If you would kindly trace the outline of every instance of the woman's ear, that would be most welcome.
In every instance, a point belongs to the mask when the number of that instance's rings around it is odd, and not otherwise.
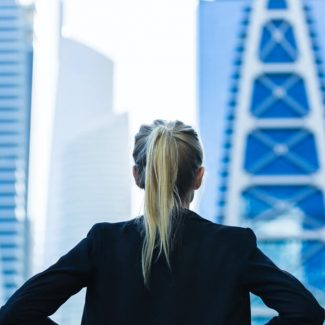
[[[136,184],[139,188],[140,187],[139,180],[139,178],[138,169],[136,165],[134,165],[132,169],[133,176]]]
[[[204,173],[205,170],[203,166],[202,166],[200,167],[199,167],[196,173],[194,184],[193,183],[192,189],[196,190],[199,189],[202,183],[202,181]]]

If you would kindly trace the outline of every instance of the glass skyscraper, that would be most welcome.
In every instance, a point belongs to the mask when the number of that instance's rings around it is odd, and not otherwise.
[[[224,73],[216,61],[222,54],[223,40],[226,48],[232,46],[234,56],[229,68],[229,81],[224,96],[228,98],[225,114],[226,118],[222,126],[224,134],[220,144],[221,168],[213,177],[219,178],[219,187],[209,187],[206,195],[215,195],[214,208],[215,220],[226,224],[252,227],[259,238],[259,246],[280,267],[292,273],[310,289],[321,303],[325,303],[325,207],[324,201],[325,185],[325,145],[324,94],[325,88],[321,46],[319,42],[317,23],[314,19],[313,8],[325,9],[315,1],[281,0],[233,1],[229,6],[236,7],[232,18],[237,24],[237,34],[230,45],[226,35],[235,29],[224,29],[223,36],[209,35],[211,27],[218,28],[225,23],[213,22],[217,9],[228,1],[200,2],[200,123],[204,143],[207,148],[207,155],[212,154],[214,136],[217,125],[221,126],[217,119],[223,111],[218,111],[218,79],[213,74]],[[274,313],[257,298],[252,296],[252,313],[255,324],[264,324]],[[207,185],[217,185],[210,180]]]
[[[33,7],[23,7],[14,0],[1,0],[0,5],[0,299],[3,304],[8,298],[23,282],[29,274],[30,257],[29,250],[29,224],[27,212],[28,169],[31,99],[32,73],[32,23]]]

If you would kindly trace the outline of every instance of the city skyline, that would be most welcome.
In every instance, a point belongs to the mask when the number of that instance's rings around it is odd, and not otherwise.
[[[93,223],[100,221],[116,221],[137,216],[141,211],[143,200],[142,192],[135,186],[131,177],[133,136],[141,123],[151,122],[155,118],[180,119],[197,127],[204,144],[206,174],[203,186],[192,207],[199,203],[198,209],[202,216],[213,221],[239,224],[239,218],[225,218],[218,208],[219,191],[218,186],[225,187],[224,181],[220,181],[221,161],[228,163],[224,142],[224,132],[233,132],[233,126],[226,129],[226,123],[233,124],[233,115],[228,113],[234,97],[239,91],[234,81],[241,79],[235,68],[241,65],[240,56],[244,51],[239,42],[239,34],[249,26],[251,0],[225,1],[199,1],[197,46],[195,43],[195,10],[194,1],[181,11],[186,2],[177,5],[173,14],[167,13],[168,4],[161,4],[161,18],[155,22],[153,18],[141,20],[147,12],[153,12],[153,17],[159,16],[158,11],[147,2],[144,11],[137,12],[132,18],[132,6],[125,10],[118,6],[112,11],[130,17],[130,25],[121,30],[120,22],[110,22],[103,26],[105,12],[112,4],[103,7],[96,22],[100,0],[97,7],[89,8],[89,18],[86,25],[82,17],[87,7],[87,1],[80,2],[80,11],[76,10],[78,1],[66,2],[65,10],[59,8],[59,1],[46,0],[54,6],[47,8],[39,1],[35,2],[38,8],[35,30],[36,67],[33,82],[37,89],[33,94],[32,167],[31,174],[27,173],[28,163],[22,162],[16,166],[21,183],[17,185],[21,196],[16,202],[11,195],[1,195],[13,187],[5,180],[14,167],[0,156],[0,193],[0,218],[7,215],[3,211],[14,202],[26,210],[19,215],[31,215],[33,222],[31,244],[24,247],[26,251],[31,247],[35,265],[32,271],[27,271],[16,283],[20,283],[32,272],[39,271],[53,262],[84,237]],[[325,23],[321,19],[325,9],[324,0],[310,0],[312,16],[309,27],[317,31],[319,68],[325,52]],[[10,100],[17,95],[10,89],[0,88],[0,114],[1,128],[10,120],[18,117],[1,108],[1,100]],[[132,199],[126,197],[120,205],[117,197],[110,202],[105,200],[112,189],[108,184],[113,179],[115,184],[122,180],[121,192],[127,190]],[[294,222],[288,217],[281,225],[291,226],[293,236],[304,230],[303,217],[299,209],[292,209],[292,213],[301,223]],[[308,246],[289,244],[279,258],[282,264],[288,254],[295,263],[300,259],[301,250]],[[1,241],[3,237],[20,229],[2,221],[0,231],[0,247],[6,255],[9,251]],[[4,268],[0,251],[0,291],[2,284],[6,285],[6,279],[19,279]],[[0,74],[0,85],[3,79],[1,69],[8,64],[8,55],[2,51],[0,42]],[[195,100],[195,63],[196,49],[198,53],[198,106]],[[75,237],[70,234],[61,235],[64,245],[58,244],[56,237],[60,237],[63,228],[76,229]],[[113,148],[120,163],[101,151],[101,147]],[[6,138],[0,138],[1,153],[10,151]],[[279,224],[270,221],[268,230],[262,225],[258,230],[275,231]],[[302,111],[310,98],[301,90]],[[311,150],[312,168],[317,168],[316,150]],[[0,39],[9,35],[1,30],[6,23],[0,22]],[[109,140],[111,131],[112,138],[122,140],[117,146]],[[177,20],[181,16],[187,22],[180,27]],[[0,5],[11,7],[14,2],[8,0]],[[47,27],[42,31],[45,17],[49,18]],[[279,146],[275,149],[283,153],[288,148]],[[138,24],[137,28],[127,36],[131,26]],[[171,23],[166,30],[164,19],[170,19]],[[245,166],[249,169],[253,163],[247,160]],[[42,263],[45,249],[48,260]],[[305,271],[300,269],[297,276],[302,277]],[[36,192],[32,195],[27,192],[27,187]],[[120,168],[121,174],[109,173]],[[23,119],[28,129],[29,117]],[[84,105],[84,114],[77,112]],[[31,51],[31,41],[25,50]],[[46,196],[50,203],[45,209]],[[97,112],[93,110],[97,105],[101,106]],[[90,196],[90,188],[97,188]],[[65,107],[58,113],[57,106]],[[259,86],[264,80],[255,80]],[[57,188],[53,191],[53,178]],[[148,30],[155,23],[158,27]],[[31,76],[31,71],[24,71],[27,75]],[[115,31],[110,24],[116,23]],[[43,178],[49,177],[48,185]],[[31,205],[27,212],[27,202]],[[49,12],[55,7],[53,15]],[[42,170],[46,164],[51,166]],[[282,231],[280,237],[287,235]],[[284,95],[278,90],[278,96]],[[94,184],[101,184],[98,189]],[[27,65],[32,68],[30,60]],[[315,280],[307,278],[310,283]],[[62,10],[64,17],[59,16]],[[307,136],[315,136],[310,132]]]

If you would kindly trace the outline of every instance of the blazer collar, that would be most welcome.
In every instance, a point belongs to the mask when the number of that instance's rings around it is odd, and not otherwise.
[[[182,208],[182,210],[184,214],[185,217],[186,215],[186,218],[196,219],[200,220],[198,219],[203,219],[202,217],[195,212],[191,210],[186,208]]]

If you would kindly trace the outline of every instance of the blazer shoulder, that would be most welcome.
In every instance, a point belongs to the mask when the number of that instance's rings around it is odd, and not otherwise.
[[[249,228],[238,226],[234,226],[224,225],[218,224],[218,228],[217,226],[216,230],[223,234],[227,236],[231,236],[233,238],[238,238],[239,240],[243,239],[244,240],[250,240],[248,241],[254,240],[252,241],[256,240],[256,238],[255,234],[251,228]]]
[[[242,227],[238,226],[234,226],[222,225],[219,230],[221,234],[222,233],[227,237],[236,243],[245,245],[254,246],[256,245],[256,236],[254,232],[251,228]]]
[[[221,240],[225,243],[231,243],[240,244],[246,246],[256,246],[256,238],[255,234],[251,228],[245,228],[247,227],[225,225],[218,223],[213,222],[190,210],[186,210],[187,216],[190,220],[194,220],[193,229],[195,232],[200,229],[206,238]]]
[[[249,256],[256,248],[256,237],[254,232],[249,228],[242,227],[236,226],[232,226],[217,224],[213,224],[208,228],[210,228],[208,237],[210,243],[217,247],[223,247],[228,250],[229,254],[231,252],[237,255],[238,254],[241,258],[245,258]]]
[[[100,236],[111,234],[112,235],[120,233],[126,231],[130,228],[132,227],[133,228],[139,224],[139,218],[134,218],[134,219],[117,222],[102,222],[94,224],[91,228],[88,233],[88,235],[92,235],[97,237]]]

